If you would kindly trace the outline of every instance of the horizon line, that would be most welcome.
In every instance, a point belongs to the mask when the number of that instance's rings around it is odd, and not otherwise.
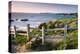
[[[53,13],[53,12],[8,12],[8,13]],[[78,13],[78,12],[71,12],[71,13]],[[55,12],[55,13],[61,13],[61,12]],[[63,13],[63,12],[62,13]],[[65,13],[65,12],[64,13]],[[67,12],[66,12],[67,13]]]

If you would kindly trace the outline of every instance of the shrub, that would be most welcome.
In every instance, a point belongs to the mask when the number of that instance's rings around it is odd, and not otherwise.
[[[73,31],[68,34],[67,41],[67,49],[77,49],[78,47],[78,35],[77,30],[75,30]]]
[[[37,40],[39,41],[34,42],[32,45],[31,49],[35,51],[46,51],[54,49],[53,48],[53,47],[52,43],[47,42],[46,41],[44,45],[42,45],[41,40]]]
[[[18,36],[17,34],[16,39],[15,37],[12,41],[13,44],[18,44],[16,45],[20,44],[21,45],[27,42],[27,37],[25,36]]]
[[[41,36],[42,35],[40,30],[38,29],[33,29],[31,33],[32,36],[37,36],[35,35]]]
[[[64,42],[63,41],[57,44],[56,45],[57,48],[55,49],[59,50],[63,50],[65,46],[66,49]]]

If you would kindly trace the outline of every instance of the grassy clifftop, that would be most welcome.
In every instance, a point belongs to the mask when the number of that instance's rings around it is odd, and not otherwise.
[[[43,23],[39,25],[39,29],[40,28],[43,26],[46,28],[60,28],[65,26],[66,23],[68,25],[68,27],[75,28],[77,27],[77,22],[78,24],[77,20],[78,22],[77,18],[72,18],[68,19],[70,18],[64,19],[66,18],[59,20],[53,20],[46,22],[48,23]]]

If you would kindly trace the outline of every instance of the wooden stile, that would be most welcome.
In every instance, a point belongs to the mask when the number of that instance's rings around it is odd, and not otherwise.
[[[44,34],[45,30],[44,32],[44,27],[42,25],[42,45],[44,45]]]
[[[29,42],[30,36],[30,24],[27,24],[27,39]]]
[[[16,38],[16,26],[14,26],[14,38]]]

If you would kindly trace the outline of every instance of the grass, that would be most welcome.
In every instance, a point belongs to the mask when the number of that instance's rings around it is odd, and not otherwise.
[[[19,45],[25,44],[27,41],[27,37],[22,35],[17,35],[16,38],[12,37],[12,44]]]
[[[77,27],[77,18],[72,18],[70,19],[66,19],[54,21],[48,23],[48,22],[43,24],[42,23],[40,27],[39,25],[40,28],[36,29],[33,29],[31,33],[30,32],[31,37],[35,36],[33,37],[37,36],[41,36],[42,34],[42,32],[38,30],[41,28],[42,25],[46,26],[48,27],[45,29],[56,28],[56,26],[54,26],[55,24],[60,25],[58,24],[63,23],[63,25],[66,24],[70,27],[75,28]],[[47,42],[46,41],[44,45],[41,45],[41,40],[38,40],[34,42],[30,45],[32,46],[28,48],[34,51],[42,51],[55,50],[64,50],[64,46],[64,42],[61,42],[57,44]],[[67,33],[66,43],[66,47],[65,48],[68,49],[77,49],[78,47],[78,31],[76,30],[68,30]],[[24,36],[17,35],[16,38],[13,38],[13,34],[12,36],[12,43],[17,45],[21,44],[20,45],[27,43],[25,42],[29,42],[27,40],[27,38],[28,37]],[[62,30],[63,31],[59,30],[57,31],[51,31],[45,32],[45,36],[49,35],[53,36],[57,35],[64,34],[64,31]],[[44,25],[44,24],[45,24],[46,25]],[[50,26],[50,27],[49,28],[49,26]],[[58,26],[57,25],[57,27],[58,27]],[[26,45],[26,47],[27,47],[27,46]]]

